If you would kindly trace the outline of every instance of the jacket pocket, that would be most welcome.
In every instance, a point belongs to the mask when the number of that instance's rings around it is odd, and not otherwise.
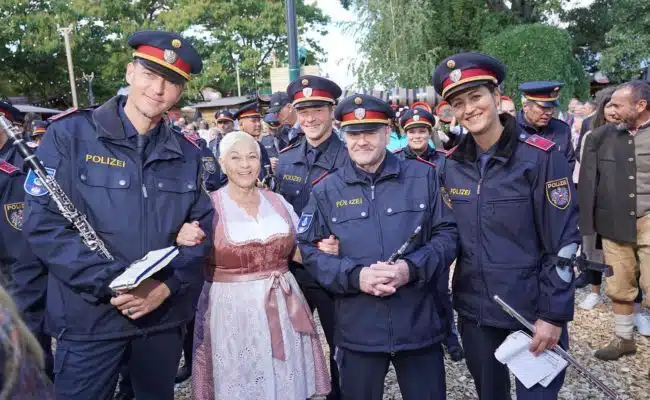
[[[131,191],[132,179],[128,172],[116,169],[93,168],[79,170],[77,178],[79,183],[78,195],[83,199],[83,204],[74,204],[82,212],[86,214],[90,223],[96,230],[104,232],[116,232],[129,229],[139,220],[136,214],[140,209],[132,204],[139,198],[134,196]],[[129,204],[133,207],[125,207]]]
[[[481,237],[482,249],[486,254],[489,261],[495,263],[522,265],[530,264],[535,258],[539,247],[533,208],[532,199],[527,196],[518,196],[493,199],[486,202],[482,210],[482,233]]]
[[[189,215],[192,205],[196,199],[198,187],[194,179],[175,179],[159,177],[154,177],[153,181],[154,189],[153,197],[150,193],[149,197],[152,201],[154,206],[155,220],[158,231],[164,233],[176,233]]]

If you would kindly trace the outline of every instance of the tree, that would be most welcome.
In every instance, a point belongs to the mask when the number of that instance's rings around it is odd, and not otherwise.
[[[565,86],[561,92],[561,103],[565,106],[572,97],[587,98],[589,91],[588,79],[579,61],[573,56],[571,39],[567,32],[561,29],[541,24],[531,24],[512,27],[495,36],[491,37],[484,42],[481,48],[483,52],[497,58],[507,65],[507,77],[504,83],[505,93],[513,99],[520,98],[521,94],[518,90],[518,86],[521,82],[540,80],[551,80],[564,82]]]
[[[566,28],[573,40],[574,48],[574,54],[578,57],[586,71],[593,73],[597,71],[601,52],[607,47],[606,35],[613,27],[614,22],[613,20],[619,0],[595,0],[592,4],[587,7],[575,8],[561,13],[561,20],[568,24]]]
[[[386,87],[421,87],[430,84],[431,72],[439,60],[456,52],[474,50],[478,48],[484,36],[496,34],[505,26],[515,22],[506,14],[490,12],[486,6],[484,0],[459,0],[452,2],[445,0],[364,0],[354,2],[354,8],[359,20],[346,27],[357,35],[363,61],[353,71],[362,87],[370,88],[380,84]]]
[[[120,87],[125,85],[125,66],[131,58],[132,51],[126,44],[127,38],[135,31],[145,29],[161,29],[181,32],[191,39],[204,60],[204,72],[188,84],[187,99],[196,100],[202,87],[211,86],[224,93],[234,93],[236,89],[235,64],[239,62],[243,87],[248,90],[256,89],[268,82],[269,56],[273,51],[282,59],[287,54],[284,2],[280,0],[56,0],[43,1],[23,0],[0,0],[0,42],[7,45],[0,47],[0,60],[3,64],[4,79],[7,83],[0,87],[0,96],[25,95],[33,99],[63,99],[64,103],[70,104],[66,56],[62,37],[57,31],[57,26],[74,25],[71,42],[79,100],[82,105],[86,103],[85,88],[81,73],[94,72],[93,90],[97,102],[102,102],[114,95]],[[315,7],[296,0],[299,34],[306,30],[321,31],[328,19]],[[305,43],[312,61],[321,54],[321,49],[313,40]]]
[[[607,33],[605,41],[606,45],[602,52],[600,68],[611,79],[615,81],[621,81],[638,78],[642,68],[647,68],[650,63],[650,18],[650,3],[646,0],[616,0],[616,10],[612,12],[613,28]]]

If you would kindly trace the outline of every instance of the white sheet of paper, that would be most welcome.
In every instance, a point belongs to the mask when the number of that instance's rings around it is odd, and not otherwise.
[[[111,282],[110,287],[113,291],[122,290],[127,290],[135,288],[145,279],[151,276],[169,264],[179,253],[178,247],[173,246],[148,252],[145,257],[132,263],[125,271]]]
[[[554,353],[547,351],[536,357],[529,351],[529,347],[532,340],[530,336],[522,331],[518,331],[511,333],[495,352],[495,358],[502,363],[507,365],[510,370],[525,387],[529,388],[538,383],[546,387],[568,364],[567,361]]]

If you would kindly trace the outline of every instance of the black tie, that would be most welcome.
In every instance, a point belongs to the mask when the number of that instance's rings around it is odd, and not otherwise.
[[[313,147],[308,150],[307,155],[307,160],[309,164],[310,165],[314,165],[317,160],[320,153],[319,149]]]
[[[149,141],[149,137],[146,135],[140,134],[139,133],[137,137],[137,141],[136,145],[138,154],[142,160],[143,161],[144,161],[146,156],[145,151],[146,148]]]

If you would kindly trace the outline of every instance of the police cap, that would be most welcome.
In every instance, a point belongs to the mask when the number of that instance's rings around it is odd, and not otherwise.
[[[443,98],[447,99],[452,95],[468,88],[479,86],[490,82],[497,86],[505,79],[506,71],[506,67],[498,60],[490,56],[479,53],[459,53],[445,59],[438,65],[433,74],[432,79],[432,83],[436,90]]]
[[[556,107],[559,105],[560,89],[565,85],[561,82],[551,81],[533,81],[531,82],[526,82],[519,85],[519,89],[527,100],[535,102],[543,107]]]
[[[9,103],[10,102],[0,100],[0,114],[4,115],[7,119],[13,122],[23,122],[23,114],[16,108]]]
[[[48,124],[46,121],[38,120],[34,120],[32,123],[32,135],[34,136],[38,136],[42,135],[46,132]]]
[[[235,112],[234,117],[237,120],[245,118],[261,118],[261,116],[258,105],[257,103],[251,103],[246,105]]]
[[[269,113],[276,113],[280,111],[284,106],[290,103],[289,97],[286,92],[274,92],[271,97],[270,102]]]
[[[180,84],[190,80],[190,74],[197,74],[201,72],[202,68],[202,61],[195,49],[188,40],[177,34],[168,32],[147,30],[134,33],[128,40],[128,45],[135,49],[133,57],[139,60],[148,68],[162,75],[171,82]]]
[[[277,113],[267,113],[263,119],[263,121],[271,127],[276,128],[280,126],[280,120],[279,122]]]
[[[304,75],[290,83],[287,88],[287,93],[290,100],[295,108],[318,107],[326,105],[334,105],[337,99],[341,96],[342,92],[341,88],[331,80],[317,76]]]
[[[417,127],[421,127],[432,128],[435,123],[435,119],[433,115],[429,112],[422,108],[418,107],[416,108],[407,110],[404,114],[400,119],[400,125],[404,131],[413,128]]]
[[[335,116],[336,120],[340,121],[341,130],[344,132],[350,132],[371,131],[390,124],[391,119],[394,118],[394,111],[388,103],[378,98],[364,94],[355,94],[341,101],[335,110]]]
[[[217,122],[222,121],[227,121],[234,122],[234,118],[233,114],[229,111],[225,110],[222,110],[215,113],[215,119]]]

